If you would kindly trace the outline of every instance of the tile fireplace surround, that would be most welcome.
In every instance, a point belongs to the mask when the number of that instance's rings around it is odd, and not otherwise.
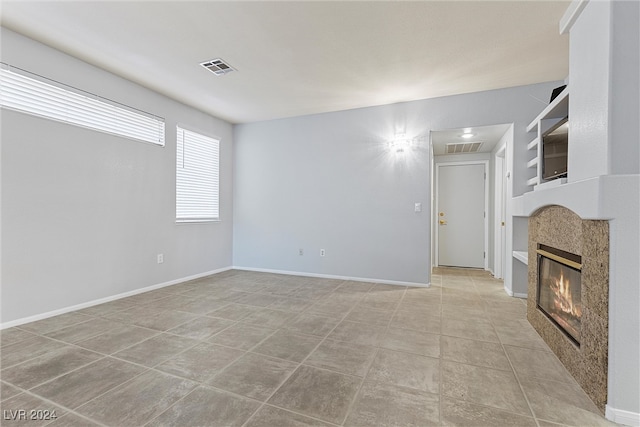
[[[609,265],[609,222],[604,220],[583,220],[574,212],[566,208],[554,205],[544,207],[536,211],[529,219],[528,250],[528,294],[532,297],[528,299],[527,315],[528,320],[597,406],[604,413],[607,397],[608,349]],[[577,346],[536,307],[538,266],[536,250],[539,243],[582,256],[582,301],[581,344]]]

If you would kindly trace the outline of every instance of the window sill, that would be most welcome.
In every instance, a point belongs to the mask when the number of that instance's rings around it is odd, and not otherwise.
[[[176,224],[180,225],[187,224],[194,224],[213,223],[218,223],[222,221],[219,219],[178,219],[177,221],[176,219]]]

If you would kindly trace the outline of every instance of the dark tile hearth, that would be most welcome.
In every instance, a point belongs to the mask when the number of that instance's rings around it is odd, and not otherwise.
[[[438,268],[433,271],[431,288],[415,288],[234,270],[2,331],[2,368],[0,375],[2,426],[21,426],[227,426],[250,427],[311,426],[565,426],[610,425],[526,320],[526,301],[505,296],[503,283],[482,270]],[[27,421],[5,418],[19,409],[39,409],[56,412],[57,419]],[[554,376],[554,382],[543,383],[541,375]]]

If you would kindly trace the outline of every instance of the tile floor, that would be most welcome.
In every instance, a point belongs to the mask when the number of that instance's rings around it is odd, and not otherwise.
[[[525,319],[525,301],[506,296],[502,283],[483,272],[459,269],[437,269],[432,277],[431,289],[237,271],[230,271],[1,331],[1,425],[106,426],[367,426],[584,426],[609,425]],[[57,419],[45,420],[54,412]],[[36,420],[14,420],[23,417]]]

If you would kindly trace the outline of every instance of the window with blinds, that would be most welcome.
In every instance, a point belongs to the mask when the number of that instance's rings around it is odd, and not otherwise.
[[[219,220],[219,140],[177,127],[176,204],[176,222],[199,222]]]
[[[0,106],[6,108],[115,135],[164,146],[165,128],[164,119],[98,96],[2,63],[0,70]]]

